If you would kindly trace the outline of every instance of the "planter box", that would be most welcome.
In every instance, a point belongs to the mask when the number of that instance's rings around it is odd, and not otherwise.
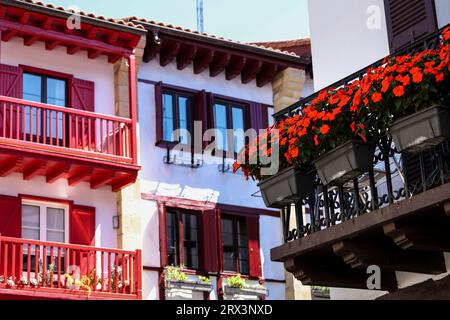
[[[268,293],[267,288],[260,288],[246,287],[242,288],[242,289],[225,285],[224,288],[224,293],[228,295],[242,295],[264,297],[268,295]]]
[[[373,161],[375,149],[375,145],[355,142],[349,142],[325,154],[315,161],[315,165],[322,183],[328,185],[340,185],[356,177],[365,172],[369,171],[373,166]]]
[[[166,289],[178,289],[195,291],[202,292],[211,292],[212,290],[212,284],[202,283],[198,282],[180,281],[167,281],[165,285]]]
[[[392,124],[391,129],[392,137],[398,151],[401,152],[419,152],[439,144],[450,139],[450,107],[444,106],[434,106],[400,119]]]
[[[295,168],[291,166],[291,168],[286,169],[262,182],[259,185],[265,205],[272,208],[282,208],[290,204],[298,201],[311,194],[314,188],[314,176],[311,174],[306,174]]]

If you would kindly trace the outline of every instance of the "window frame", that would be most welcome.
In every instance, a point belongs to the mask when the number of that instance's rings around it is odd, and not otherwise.
[[[26,199],[22,199],[21,204],[22,208],[25,205],[39,207],[39,239],[38,241],[48,242],[46,233],[47,231],[47,221],[46,217],[47,213],[47,209],[48,207],[56,209],[60,209],[64,210],[64,243],[68,244],[70,239],[69,234],[70,228],[69,230],[70,209],[70,205],[64,203],[58,202],[45,201],[37,200]],[[23,223],[21,227],[23,230]]]
[[[201,221],[201,212],[197,212],[194,210],[190,210],[179,208],[171,207],[166,207],[165,220],[165,234],[167,263],[169,266],[169,251],[168,232],[167,219],[169,214],[176,214],[176,218],[175,233],[177,235],[177,239],[175,239],[178,250],[177,251],[178,257],[175,257],[175,261],[177,261],[176,266],[182,266],[189,270],[201,270],[203,265],[201,245],[202,245],[201,230],[202,226]],[[197,248],[197,267],[187,266],[185,262],[185,247],[184,228],[183,215],[188,215],[195,216],[197,229],[197,235],[196,233],[197,242],[196,240]]]
[[[233,125],[233,117],[232,112],[233,108],[237,108],[243,110],[243,116],[244,132],[250,128],[250,123],[249,119],[250,115],[250,108],[249,104],[241,101],[237,100],[230,99],[215,95],[210,107],[211,121],[210,128],[216,129],[216,105],[218,104],[225,105],[226,109],[226,116],[227,130],[234,130]],[[229,149],[232,139],[227,135],[227,150],[216,149],[221,152],[228,153]],[[238,152],[234,151],[234,157],[237,158]]]
[[[221,269],[226,273],[232,273],[241,274],[245,276],[250,276],[250,249],[248,233],[248,225],[246,217],[244,216],[232,214],[226,212],[222,212],[220,218],[220,231],[219,235],[220,239],[220,248],[222,257],[223,257],[224,251],[222,228],[222,220],[232,220],[233,239],[233,243],[234,263],[236,270],[226,270],[225,267],[224,258],[221,259]],[[247,247],[247,273],[242,272],[240,265],[241,262],[240,255],[238,226],[239,222],[244,222],[246,227]]]
[[[190,132],[192,141],[193,142],[194,113],[195,99],[195,93],[184,90],[181,90],[174,87],[162,86],[161,93],[161,119],[156,121],[161,121],[161,140],[160,145],[167,146],[174,146],[180,143],[177,141],[170,141],[164,140],[164,95],[168,94],[172,96],[173,127],[174,131],[178,129],[180,124],[179,117],[179,97],[186,98],[188,101],[187,111],[188,119],[188,131]]]

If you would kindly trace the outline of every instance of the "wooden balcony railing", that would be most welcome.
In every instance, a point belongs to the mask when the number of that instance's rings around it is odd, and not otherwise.
[[[58,243],[46,242],[5,237],[0,236],[0,287],[25,291],[30,290],[58,294],[84,294],[97,297],[138,299],[142,299],[142,281],[141,274],[142,268],[141,251],[128,251]]]
[[[132,120],[130,119],[73,109],[33,102],[4,96],[0,96],[0,143],[9,144],[21,147],[39,149],[46,151],[96,158],[118,162],[133,163],[132,140]]]

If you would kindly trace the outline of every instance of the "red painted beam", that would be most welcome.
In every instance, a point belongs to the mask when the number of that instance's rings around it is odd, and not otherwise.
[[[199,49],[195,46],[183,46],[183,47],[177,57],[177,68],[178,70],[182,70],[184,69],[192,63]]]
[[[59,164],[57,165],[56,165],[52,168],[49,169],[47,173],[46,178],[47,183],[52,183],[61,178],[68,173],[70,169],[70,165],[68,164]]]
[[[131,50],[110,45],[106,43],[96,40],[87,39],[83,37],[75,35],[70,35],[55,31],[51,30],[44,30],[41,28],[29,25],[23,25],[12,21],[0,20],[0,28],[4,28],[8,29],[13,32],[19,32],[26,35],[31,36],[40,36],[46,40],[59,41],[63,44],[69,46],[80,46],[80,47],[103,51],[111,54],[115,54],[123,56],[129,56],[132,52]]]
[[[3,19],[5,17],[7,9],[7,7],[3,6],[1,7],[0,8],[0,19]]]
[[[5,177],[12,173],[17,167],[19,158],[17,157],[12,157],[7,159],[0,164],[0,175],[1,177]]]
[[[119,34],[116,32],[112,33],[108,36],[107,42],[112,45],[117,45],[118,40],[119,38]]]
[[[194,74],[199,74],[207,69],[213,60],[214,58],[214,51],[209,49],[201,49],[194,60]]]
[[[87,35],[86,35],[88,39],[96,39],[97,37],[97,36],[99,29],[96,27],[91,27],[91,28],[87,33]]]
[[[20,17],[19,22],[22,24],[27,24],[29,21],[29,17],[30,19],[31,14],[30,12],[26,12]]]
[[[31,180],[32,179],[38,174],[41,169],[45,168],[45,162],[43,161],[38,161],[40,160],[32,162],[28,167],[24,168],[23,175],[23,179],[27,181]]]
[[[112,185],[112,190],[113,192],[117,192],[128,186],[133,184],[136,180],[137,179],[137,175],[130,175],[130,176],[115,182]]]
[[[25,46],[29,46],[33,45],[36,41],[38,41],[40,37],[38,36],[26,36],[28,37],[24,37],[24,44]]]
[[[90,182],[91,189],[98,189],[106,185],[111,183],[114,178],[115,174],[116,173],[109,173],[109,172],[104,174],[95,180]]]
[[[257,74],[258,74],[261,69],[262,65],[262,61],[257,60],[259,61],[253,60],[255,61],[249,61],[245,67],[242,71],[241,78],[241,83],[246,84],[250,82],[255,79]]]
[[[46,50],[51,51],[55,49],[55,48],[61,44],[61,42],[59,41],[45,41],[45,46]]]
[[[77,53],[83,48],[80,46],[68,46],[67,49],[67,54],[72,55]]]
[[[168,43],[165,47],[164,46],[160,52],[160,65],[164,67],[165,66],[166,66],[173,61],[178,54],[181,46],[182,45],[178,42]]]
[[[5,42],[8,42],[14,37],[19,33],[15,30],[6,30],[1,33],[1,40]]]
[[[77,185],[92,174],[93,172],[93,168],[86,168],[78,171],[68,179],[68,182],[69,186],[73,186],[72,187]]]
[[[233,57],[230,61],[229,65],[227,66],[225,71],[226,75],[226,80],[231,80],[235,78],[240,75],[242,71],[246,64],[247,60],[245,57]]]
[[[120,60],[122,57],[119,55],[108,55],[108,62],[113,64]]]
[[[47,17],[44,21],[42,25],[42,28],[45,30],[49,30],[51,29],[54,22],[55,21],[54,18],[50,17]]]
[[[217,52],[213,61],[210,65],[210,75],[211,77],[215,77],[224,71],[227,66],[229,63],[231,58],[231,54],[227,53],[221,53],[217,54]]]
[[[88,50],[88,58],[91,59],[95,59],[100,56],[103,52],[99,50]]]
[[[129,77],[129,99],[130,107],[131,129],[131,155],[133,164],[137,164],[137,94],[136,90],[137,86],[136,79],[137,79],[136,68],[136,64],[135,55],[133,54],[128,57],[129,71],[128,73]]]

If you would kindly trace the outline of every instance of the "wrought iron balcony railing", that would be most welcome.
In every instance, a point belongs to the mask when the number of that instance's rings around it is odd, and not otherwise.
[[[418,194],[450,182],[450,143],[445,143],[421,153],[415,154],[399,153],[396,149],[392,139],[387,136],[378,141],[372,169],[356,178],[342,185],[330,187],[321,183],[320,179],[316,177],[316,186],[313,194],[294,204],[283,209],[282,214],[284,237],[285,243],[328,228],[338,224],[414,196]],[[439,47],[440,36],[445,27],[440,30],[426,36],[411,45],[392,54],[393,56],[409,53],[413,53],[428,49],[435,49]],[[278,120],[298,114],[317,97],[318,92],[273,115]],[[328,88],[338,88],[364,76],[368,68],[383,65],[384,58],[363,69],[329,86]],[[290,219],[293,214],[295,207],[295,219]]]

